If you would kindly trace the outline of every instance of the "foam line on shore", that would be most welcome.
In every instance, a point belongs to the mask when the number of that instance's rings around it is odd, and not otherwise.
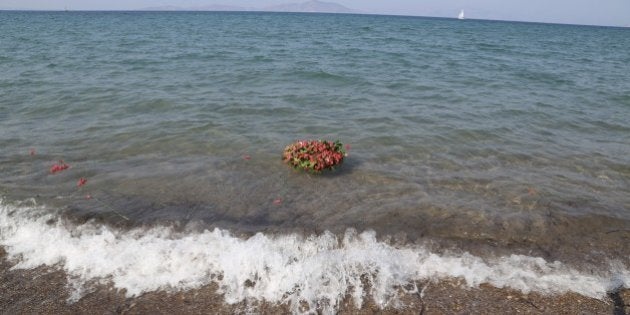
[[[601,274],[585,274],[558,262],[548,262],[541,258],[518,255],[512,255],[489,260],[466,253],[438,255],[420,246],[397,247],[378,241],[374,232],[358,233],[349,229],[342,238],[329,233],[304,237],[296,234],[272,236],[259,233],[247,239],[232,236],[229,231],[220,229],[200,232],[178,233],[167,227],[141,228],[122,230],[89,222],[78,226],[57,218],[55,211],[39,206],[18,206],[0,202],[0,242],[17,268],[29,269],[43,265],[60,267],[65,271],[74,290],[73,299],[78,299],[86,283],[93,280],[110,281],[115,288],[126,290],[127,296],[136,296],[154,290],[188,290],[216,281],[227,303],[236,303],[248,299],[254,299],[280,303],[289,302],[294,312],[299,312],[300,301],[308,303],[311,310],[318,308],[326,313],[333,312],[346,293],[350,293],[358,307],[368,295],[382,308],[395,302],[402,286],[421,281],[461,277],[470,288],[485,283],[498,287],[507,287],[526,292],[554,293],[575,292],[589,297],[602,298],[611,290],[621,287],[630,287],[630,273],[626,266],[616,266]],[[365,287],[361,277],[369,279],[370,287]]]

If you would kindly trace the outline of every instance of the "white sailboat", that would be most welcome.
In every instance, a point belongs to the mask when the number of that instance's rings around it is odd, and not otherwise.
[[[462,9],[459,14],[458,17],[458,19],[462,20],[465,19],[464,14],[464,10]]]

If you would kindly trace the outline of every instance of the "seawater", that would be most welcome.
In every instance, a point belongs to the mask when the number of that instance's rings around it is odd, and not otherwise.
[[[267,13],[151,12],[0,12],[0,193],[2,197],[0,242],[19,268],[60,264],[78,284],[109,277],[131,295],[158,289],[187,289],[220,280],[229,303],[248,298],[298,302],[339,301],[351,287],[358,302],[367,293],[357,289],[362,275],[372,275],[374,299],[383,305],[402,283],[426,278],[463,277],[472,286],[482,283],[546,292],[574,291],[589,296],[604,296],[607,290],[628,286],[630,209],[630,30],[602,27],[383,16]],[[351,148],[344,164],[337,172],[315,176],[293,171],[281,163],[282,148],[297,139],[340,139]],[[51,165],[62,158],[71,168],[54,176],[48,172]],[[261,284],[253,288],[244,286],[247,279]],[[86,186],[76,187],[80,177],[88,179]],[[144,268],[129,262],[142,258]]]

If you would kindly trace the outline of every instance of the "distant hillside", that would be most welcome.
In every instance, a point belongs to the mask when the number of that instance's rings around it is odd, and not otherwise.
[[[208,5],[206,6],[194,7],[193,10],[204,11],[250,11],[255,10],[255,9],[229,5]]]
[[[351,9],[339,4],[330,2],[326,2],[315,0],[302,3],[291,3],[272,6],[266,7],[263,9],[264,11],[285,12],[308,12],[331,13],[356,13],[357,11]]]
[[[213,5],[193,7],[183,7],[168,5],[142,8],[138,10],[147,11],[261,11],[284,12],[306,12],[329,13],[356,13],[360,12],[336,3],[319,1],[317,0],[313,0],[302,3],[290,3],[260,8],[250,8],[228,5]]]
[[[167,5],[168,6],[163,6],[149,7],[138,9],[144,11],[251,11],[256,9],[227,5],[212,5],[193,7],[183,7]]]

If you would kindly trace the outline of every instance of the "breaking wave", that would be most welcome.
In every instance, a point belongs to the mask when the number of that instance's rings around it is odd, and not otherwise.
[[[572,292],[600,299],[609,291],[630,286],[630,273],[625,266],[615,266],[600,274],[587,274],[558,262],[548,262],[541,258],[517,255],[486,259],[469,254],[436,254],[419,245],[396,246],[377,240],[375,233],[370,231],[359,233],[350,229],[341,237],[328,232],[318,235],[304,236],[296,234],[280,235],[267,235],[260,233],[246,239],[233,236],[226,230],[218,229],[193,232],[178,232],[169,227],[138,228],[123,230],[92,222],[77,225],[61,219],[53,210],[42,206],[11,205],[0,201],[0,245],[4,247],[16,269],[29,269],[44,265],[61,267],[68,275],[68,279],[74,291],[71,299],[79,300],[88,281],[110,282],[116,289],[123,289],[129,297],[157,290],[188,290],[215,282],[227,303],[237,303],[244,300],[263,300],[289,304],[293,312],[299,312],[299,304],[308,303],[310,310],[319,309],[326,313],[333,312],[348,293],[359,308],[366,298],[371,298],[382,308],[395,303],[406,287],[419,281],[461,278],[470,288],[485,283],[501,288],[509,287],[526,293],[532,291],[549,294]]]

